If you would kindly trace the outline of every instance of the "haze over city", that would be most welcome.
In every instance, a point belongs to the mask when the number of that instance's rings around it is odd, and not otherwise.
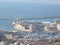
[[[8,2],[23,2],[34,3],[48,3],[52,4],[50,3],[55,4],[60,4],[60,0],[0,0],[0,1],[5,2],[3,1]]]

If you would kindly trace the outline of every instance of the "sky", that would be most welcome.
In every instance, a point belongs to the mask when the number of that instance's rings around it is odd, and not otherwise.
[[[40,17],[45,15],[45,16],[50,16],[51,15],[51,16],[53,15],[54,16],[56,15],[56,16],[59,16],[60,15],[60,5],[55,5],[55,4],[60,4],[60,0],[0,0],[0,14],[1,15],[0,18],[7,18],[7,17],[10,18],[11,17],[11,18],[15,18],[15,17],[22,17],[23,18],[23,17]],[[21,3],[15,3],[15,2],[21,2]],[[10,3],[6,3],[6,2],[10,2]],[[1,2],[3,2],[2,4]],[[40,4],[40,3],[42,3]],[[46,4],[47,3],[47,5]],[[52,4],[50,5],[50,4]],[[5,3],[4,3],[5,2]],[[12,3],[11,3],[12,2]],[[14,3],[13,2],[14,2]],[[4,16],[5,15],[5,16]]]
[[[60,0],[0,0],[1,3],[1,1],[4,2],[22,2],[33,3],[51,3],[56,4],[60,4]]]

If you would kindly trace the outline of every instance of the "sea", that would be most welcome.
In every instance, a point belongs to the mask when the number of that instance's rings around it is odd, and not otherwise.
[[[31,3],[17,2],[0,2],[0,19],[10,19],[23,18],[36,18],[45,17],[56,16],[60,16],[60,4],[47,4],[35,3]],[[0,20],[0,30],[12,30],[13,29],[12,22],[14,21],[10,20]],[[38,20],[34,20],[36,22],[42,22],[40,21],[44,22],[47,21],[45,22],[50,22],[48,21],[52,22],[56,20],[59,20],[57,19],[42,19]],[[25,20],[25,22],[29,21],[28,19],[27,21]],[[30,22],[31,21],[33,20],[30,20]]]

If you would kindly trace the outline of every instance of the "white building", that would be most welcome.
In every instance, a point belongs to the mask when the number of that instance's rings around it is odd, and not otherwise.
[[[60,24],[57,24],[57,27],[59,31],[60,29]]]
[[[44,30],[48,32],[54,32],[58,31],[57,26],[55,23],[49,23],[45,25]]]
[[[1,40],[0,45],[6,45],[3,40],[2,42]]]
[[[33,25],[31,24],[15,24],[14,29],[18,31],[23,31],[32,32],[32,29]]]
[[[60,32],[60,20],[56,20],[57,27]]]
[[[8,39],[12,39],[13,38],[12,34],[4,34]]]
[[[47,26],[49,27],[45,26],[44,30],[48,32],[57,32],[58,30],[58,29],[54,27],[51,27]]]
[[[44,28],[44,24],[40,22],[41,23],[27,23],[15,24],[14,29],[18,31],[22,31],[33,32],[35,30],[43,30]]]

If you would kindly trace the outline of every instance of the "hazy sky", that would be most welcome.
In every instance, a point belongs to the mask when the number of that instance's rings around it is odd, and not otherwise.
[[[60,0],[0,0],[0,3],[2,1],[6,2],[4,1],[11,2],[23,2],[34,3],[51,3],[56,4],[60,4]]]

